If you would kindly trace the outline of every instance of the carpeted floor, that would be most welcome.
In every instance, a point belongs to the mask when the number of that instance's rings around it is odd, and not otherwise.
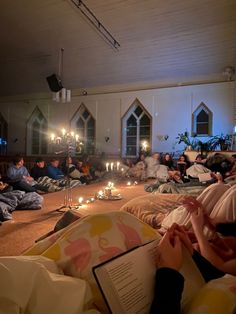
[[[42,209],[40,210],[17,211],[13,212],[13,220],[4,222],[0,228],[0,256],[11,255],[18,255],[34,244],[35,240],[47,233],[54,228],[54,226],[57,221],[63,214],[55,210],[63,203],[65,191],[53,193],[44,195],[44,204]],[[121,206],[131,199],[137,196],[145,195],[147,192],[144,191],[144,184],[139,184],[135,186],[127,186],[126,183],[117,184],[115,193],[120,193],[123,199],[119,200],[113,201],[98,200],[93,203],[83,205],[79,210],[82,216],[83,215],[106,212],[117,210],[119,210]],[[77,202],[79,197],[86,199],[95,195],[95,193],[104,188],[105,184],[103,183],[96,183],[86,186],[82,186],[72,189],[73,202]]]

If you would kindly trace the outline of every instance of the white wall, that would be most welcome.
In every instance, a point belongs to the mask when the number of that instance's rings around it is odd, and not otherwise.
[[[48,121],[50,130],[61,129],[62,127],[69,128],[71,119],[82,102],[87,107],[96,120],[96,144],[97,152],[105,152],[109,154],[121,155],[121,119],[136,98],[140,101],[152,117],[152,151],[168,151],[179,150],[184,147],[180,145],[175,145],[177,134],[186,130],[191,131],[192,113],[201,102],[205,103],[213,113],[213,135],[224,133],[232,133],[234,125],[235,83],[233,82],[220,83],[185,86],[157,89],[137,91],[81,96],[73,97],[73,90],[72,93],[72,102],[68,104],[55,103],[51,101],[51,94],[45,95],[27,95],[16,97],[0,99],[0,112],[8,123],[9,128],[8,133],[8,154],[25,153],[27,144],[26,131],[26,123],[37,105]],[[162,135],[168,135],[169,137],[167,141],[160,140]],[[104,140],[107,135],[111,139],[107,142]]]

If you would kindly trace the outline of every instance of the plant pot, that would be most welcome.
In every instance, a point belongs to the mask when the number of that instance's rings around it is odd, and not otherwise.
[[[227,144],[220,144],[220,147],[221,151],[227,151],[229,147],[229,145]]]

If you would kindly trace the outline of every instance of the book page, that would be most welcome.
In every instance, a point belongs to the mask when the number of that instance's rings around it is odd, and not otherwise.
[[[109,305],[111,312],[115,314],[130,313],[128,314],[137,313],[143,314],[148,313],[152,302],[155,282],[155,275],[156,271],[155,260],[156,247],[159,241],[155,240],[155,241],[135,249],[106,263],[95,269],[95,273]]]

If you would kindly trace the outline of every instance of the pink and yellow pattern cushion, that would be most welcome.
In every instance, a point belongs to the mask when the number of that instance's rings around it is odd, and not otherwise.
[[[113,212],[88,216],[77,221],[49,237],[39,242],[26,252],[25,255],[41,255],[56,261],[57,265],[63,270],[64,274],[75,277],[84,279],[89,282],[93,292],[96,304],[105,312],[104,303],[92,273],[92,267],[98,264],[135,247],[153,240],[161,236],[152,228],[132,215],[125,212],[117,211],[119,212]]]

